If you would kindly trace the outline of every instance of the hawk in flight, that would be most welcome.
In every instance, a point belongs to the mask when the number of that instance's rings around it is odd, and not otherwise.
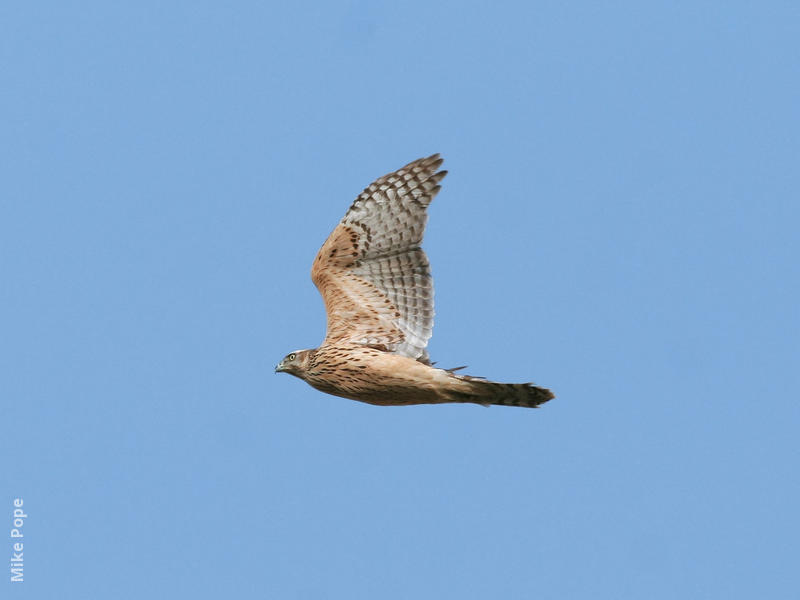
[[[427,208],[440,189],[440,182],[448,172],[439,169],[443,160],[437,154],[412,162],[397,171],[377,179],[360,194],[320,249],[312,265],[311,278],[323,297],[327,314],[327,333],[322,345],[316,349],[298,350],[287,355],[276,367],[276,372],[285,372],[300,378],[322,392],[377,405],[403,405],[453,402],[535,407],[555,397],[550,390],[530,384],[506,384],[455,373],[458,369],[438,369],[430,362],[426,348],[432,333],[434,312],[432,279],[426,253],[420,248],[427,219]]]

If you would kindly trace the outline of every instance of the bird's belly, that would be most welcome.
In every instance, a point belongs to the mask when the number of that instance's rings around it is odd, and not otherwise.
[[[435,390],[417,385],[405,385],[396,383],[390,384],[379,384],[372,381],[338,383],[332,383],[328,381],[309,381],[309,384],[321,391],[333,395],[376,405],[406,405],[442,402]]]
[[[315,388],[325,393],[376,405],[409,405],[446,402],[446,398],[442,395],[442,385],[447,379],[446,372],[422,364],[412,359],[393,355],[387,355],[374,364],[358,365],[339,369],[334,373],[320,373],[309,376],[306,381]]]

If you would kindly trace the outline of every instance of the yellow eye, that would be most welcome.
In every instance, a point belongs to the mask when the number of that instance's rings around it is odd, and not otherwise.
[[[295,353],[292,353],[287,356],[288,360],[291,361],[295,360],[296,356]]]

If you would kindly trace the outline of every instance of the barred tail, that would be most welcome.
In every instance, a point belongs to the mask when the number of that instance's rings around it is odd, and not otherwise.
[[[550,390],[527,383],[519,384],[498,383],[474,377],[453,375],[459,382],[458,388],[453,395],[457,397],[456,402],[472,402],[487,405],[495,405],[514,406],[534,408],[554,398],[554,394]]]

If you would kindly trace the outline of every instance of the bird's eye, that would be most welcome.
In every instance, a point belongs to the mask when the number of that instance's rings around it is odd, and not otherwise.
[[[295,353],[292,353],[288,355],[288,360],[291,361],[295,360],[296,356]]]

